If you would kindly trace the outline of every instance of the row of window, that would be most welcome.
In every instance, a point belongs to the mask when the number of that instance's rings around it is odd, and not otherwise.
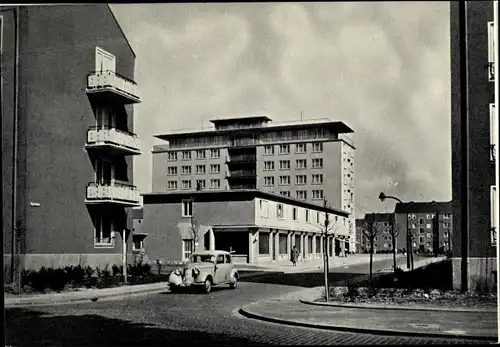
[[[192,166],[188,165],[184,165],[182,166],[181,167],[181,175],[191,175],[192,173]],[[174,176],[178,175],[178,167],[176,166],[169,166],[167,169],[167,175],[170,176]],[[210,173],[220,173],[221,169],[221,165],[219,164],[210,164],[209,167]],[[196,165],[195,168],[195,173],[198,174],[206,174],[206,165]]]
[[[290,154],[290,149],[291,145],[289,144],[280,144],[278,148],[278,153],[283,155],[286,154]],[[295,153],[306,153],[307,151],[307,143],[297,143],[299,144],[295,144]],[[323,143],[319,142],[315,143],[312,143],[312,152],[322,152],[323,150]],[[275,147],[271,145],[268,145],[264,147],[264,155],[274,155],[275,153]]]
[[[495,42],[494,37],[495,39],[495,25],[494,21],[490,21],[487,23],[488,27],[488,80],[492,83],[495,79],[495,69],[494,65]]]
[[[323,166],[323,159],[321,158],[314,158],[310,160],[312,165],[311,168],[322,168]],[[280,160],[279,163],[279,170],[290,170],[291,166],[291,164],[290,160]],[[299,169],[306,169],[307,167],[307,159],[297,159],[296,162],[296,168]],[[264,161],[264,170],[266,171],[270,171],[275,170],[275,162],[273,161]]]
[[[191,180],[182,180],[181,183],[181,189],[184,190],[190,190],[193,188]],[[167,190],[177,190],[178,188],[178,181],[174,180],[170,180],[168,181],[167,182]],[[220,189],[220,179],[210,179],[209,188],[212,189]],[[196,188],[199,189],[205,189],[206,187],[206,180],[196,180]]]
[[[303,185],[307,184],[307,175],[303,174],[304,175],[296,175],[295,178],[295,184],[299,185]],[[313,174],[312,176],[312,180],[311,184],[322,184],[323,182],[323,174]],[[290,185],[291,181],[290,176],[284,175],[283,176],[279,176],[279,185]],[[264,179],[264,186],[274,186],[275,184],[275,177],[273,176],[265,176]]]
[[[191,160],[192,158],[192,151],[186,150],[187,151],[183,151],[179,152],[182,160]],[[209,152],[209,157],[213,159],[221,158],[220,157],[220,149],[210,149]],[[202,150],[197,150],[195,151],[195,155],[196,159],[205,159],[206,157],[206,150],[204,149]],[[168,152],[168,160],[170,161],[174,161],[178,160],[178,152]]]
[[[307,200],[308,197],[307,190],[299,190],[295,192],[295,198],[299,200]],[[323,199],[323,190],[312,190],[312,199],[315,200],[319,200]],[[290,197],[291,197],[291,192],[289,191],[280,191],[279,194],[283,196]]]
[[[426,214],[426,217],[424,218],[419,218],[419,224],[425,224],[426,221],[424,220],[431,220],[437,216],[433,213],[431,214]],[[443,219],[447,219],[451,218],[451,214],[449,213],[443,213],[442,215]],[[413,219],[413,220],[417,219],[417,215],[415,214],[408,214],[408,219]]]

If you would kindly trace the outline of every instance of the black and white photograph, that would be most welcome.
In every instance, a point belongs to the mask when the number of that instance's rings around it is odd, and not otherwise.
[[[412,345],[499,344],[499,178],[499,80],[495,73],[499,55],[499,0],[455,1],[419,1],[52,3],[0,5],[0,109],[2,136],[3,257],[2,341],[5,347],[46,346]]]

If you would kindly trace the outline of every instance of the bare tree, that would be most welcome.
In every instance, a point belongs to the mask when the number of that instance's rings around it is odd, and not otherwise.
[[[195,251],[200,238],[200,226],[197,222],[193,213],[190,219],[190,221],[189,230],[192,242],[191,249],[192,247],[191,252]]]
[[[397,265],[396,262],[396,240],[399,235],[400,231],[400,226],[396,223],[394,214],[389,214],[388,222],[389,224],[389,230],[388,230],[391,237],[392,244],[393,262],[393,271],[396,272]]]
[[[370,245],[370,265],[369,263],[370,271],[370,281],[372,280],[373,270],[373,262],[374,242],[376,237],[380,234],[381,230],[378,226],[375,221],[375,214],[371,213],[365,215],[364,227],[362,231],[365,236],[369,241]]]

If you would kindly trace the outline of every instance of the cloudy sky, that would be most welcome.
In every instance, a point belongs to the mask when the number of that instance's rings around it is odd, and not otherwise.
[[[143,102],[135,108],[135,131],[141,138],[144,154],[135,161],[136,183],[142,192],[151,192],[151,149],[154,144],[162,144],[152,135],[168,132],[172,129],[208,126],[209,119],[266,113],[275,121],[298,120],[302,109],[304,119],[330,118],[343,121],[355,130],[353,137],[356,145],[356,213],[393,210],[393,202],[383,203],[376,199],[380,191],[408,200],[451,200],[451,164],[449,66],[449,2],[431,2],[260,3],[220,4],[169,4],[111,5],[137,56],[135,78],[141,87]]]

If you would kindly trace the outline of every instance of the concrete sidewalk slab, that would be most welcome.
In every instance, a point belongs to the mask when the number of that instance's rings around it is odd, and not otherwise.
[[[329,308],[302,304],[293,300],[271,299],[250,304],[241,308],[239,313],[246,317],[283,324],[340,331],[345,331],[386,335],[418,336],[448,338],[454,338],[493,341],[497,341],[497,321],[495,313],[475,312],[441,312],[389,310],[347,308],[335,307]]]

